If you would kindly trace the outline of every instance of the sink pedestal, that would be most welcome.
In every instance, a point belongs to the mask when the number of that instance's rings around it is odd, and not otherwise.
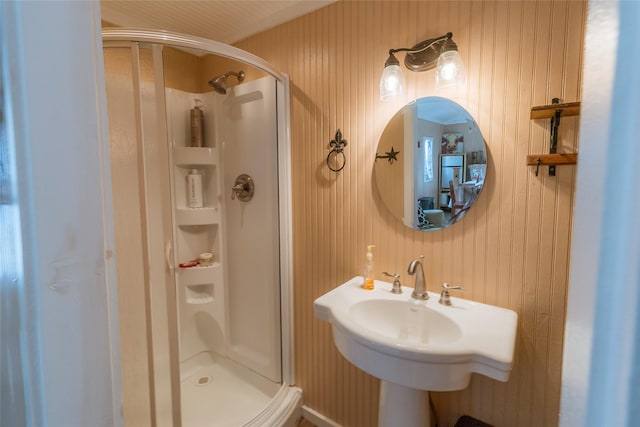
[[[414,389],[382,380],[381,383],[379,408],[378,427],[421,427],[430,426],[430,416],[428,396],[428,392],[421,390]]]

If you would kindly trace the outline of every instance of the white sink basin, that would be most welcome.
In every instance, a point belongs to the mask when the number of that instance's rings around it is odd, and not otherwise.
[[[395,339],[398,343],[418,345],[453,342],[459,340],[462,332],[459,326],[454,321],[423,303],[416,304],[405,300],[367,299],[353,304],[349,310],[349,314],[358,325],[365,329],[370,329],[390,339]]]
[[[512,367],[517,323],[517,314],[510,310],[452,297],[453,306],[445,306],[438,303],[439,294],[430,293],[430,299],[425,302],[417,302],[411,298],[411,288],[403,287],[403,293],[399,295],[390,293],[391,283],[376,281],[374,291],[369,291],[359,288],[364,279],[356,277],[318,298],[314,303],[315,317],[331,323],[336,346],[346,359],[362,370],[387,382],[417,390],[442,391],[460,390],[467,387],[472,373],[478,373],[500,381],[507,381]]]

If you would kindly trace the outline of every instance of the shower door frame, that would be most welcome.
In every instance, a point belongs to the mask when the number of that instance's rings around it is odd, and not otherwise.
[[[282,356],[282,384],[288,387],[295,384],[293,328],[292,216],[290,126],[290,99],[289,76],[280,72],[260,57],[226,44],[198,37],[161,30],[157,31],[153,30],[125,28],[109,28],[101,30],[104,47],[115,47],[124,43],[136,43],[155,44],[179,48],[194,49],[242,62],[260,69],[275,78],[276,82],[278,150],[279,231],[280,261],[280,289]],[[179,377],[171,374],[172,390],[179,389]],[[166,369],[170,372],[180,369],[176,360],[170,362]],[[175,392],[171,393],[175,401]],[[174,401],[173,405],[180,404]]]

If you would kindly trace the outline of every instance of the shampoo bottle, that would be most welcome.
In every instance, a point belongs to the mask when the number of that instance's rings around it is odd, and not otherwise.
[[[192,169],[187,177],[188,185],[188,204],[190,208],[199,208],[203,207],[202,176],[199,174],[197,169]]]
[[[196,99],[194,108],[190,110],[191,139],[191,147],[203,147],[203,112],[200,108],[201,101],[198,99]]]
[[[374,290],[374,263],[372,249],[376,246],[372,245],[368,245],[367,248],[364,271],[364,283],[362,286],[363,289],[368,290]]]

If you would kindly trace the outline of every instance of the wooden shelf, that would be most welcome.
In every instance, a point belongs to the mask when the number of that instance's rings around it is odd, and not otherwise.
[[[577,164],[577,153],[567,153],[565,154],[537,154],[527,155],[527,165],[564,165]]]
[[[536,106],[531,108],[530,119],[541,119],[550,118],[554,116],[557,110],[561,111],[560,117],[576,116],[580,114],[581,102],[570,102],[572,103],[552,104],[540,106]]]
[[[577,153],[570,153],[560,154],[556,153],[557,149],[558,128],[560,124],[561,117],[576,116],[580,114],[581,102],[562,103],[558,103],[558,98],[554,98],[552,104],[540,106],[535,106],[531,108],[530,118],[533,120],[540,119],[551,119],[550,136],[551,134],[550,154],[535,154],[527,155],[527,165],[532,166],[536,166],[535,175],[538,176],[540,165],[549,165],[548,171],[550,176],[556,176],[556,165],[566,165],[577,164]]]

